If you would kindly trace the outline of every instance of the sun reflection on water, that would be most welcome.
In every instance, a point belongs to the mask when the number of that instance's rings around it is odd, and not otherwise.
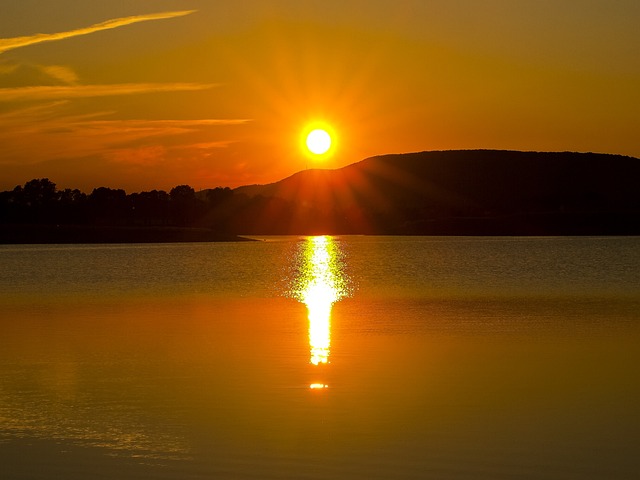
[[[310,389],[323,389],[328,388],[328,385],[321,383],[313,383],[311,384],[310,385]]]
[[[331,337],[331,312],[333,304],[349,294],[348,281],[342,267],[342,255],[337,240],[330,236],[307,237],[304,243],[300,253],[297,277],[293,284],[291,292],[292,296],[307,306],[309,327],[310,363],[314,365],[329,364]],[[318,384],[313,384],[310,388],[318,388]]]

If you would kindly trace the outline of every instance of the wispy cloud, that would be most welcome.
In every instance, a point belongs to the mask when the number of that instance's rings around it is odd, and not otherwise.
[[[61,115],[60,109],[68,107],[68,102],[58,101],[33,107],[20,109],[0,115],[0,143],[3,147],[0,164],[26,164],[64,158],[68,159],[95,156],[110,160],[136,157],[130,152],[137,152],[154,146],[161,147],[165,151],[176,149],[202,150],[225,147],[231,142],[227,139],[209,140],[217,127],[224,126],[241,125],[251,121],[247,119],[192,119],[182,120],[100,119],[96,117],[113,114],[109,112],[70,115]]]
[[[231,125],[239,125],[251,121],[247,119],[193,119],[191,120],[96,120],[82,123],[87,128],[95,128],[99,129],[106,128],[117,128],[121,130],[156,130],[177,129],[176,134],[183,130],[188,130],[193,128],[214,126]]]
[[[0,102],[62,99],[97,97],[119,95],[181,91],[193,91],[209,89],[218,85],[214,84],[185,83],[137,83],[133,84],[76,85],[50,86],[37,86],[6,88],[0,88]]]
[[[142,166],[152,166],[160,164],[164,162],[169,158],[180,159],[205,159],[210,155],[202,151],[209,151],[230,147],[228,146],[234,142],[226,140],[216,142],[198,143],[183,143],[171,146],[159,145],[147,145],[119,148],[114,148],[104,152],[102,156],[108,161],[115,163]]]
[[[79,79],[78,75],[70,68],[65,66],[57,65],[49,65],[40,67],[43,72],[50,77],[56,80],[66,84],[72,85],[78,83]]]
[[[69,31],[47,34],[40,33],[27,36],[0,39],[0,53],[18,48],[40,43],[55,41],[78,36],[85,35],[104,30],[112,29],[140,22],[173,18],[188,15],[195,12],[195,10],[166,12],[126,17],[110,20],[82,28]]]
[[[18,64],[6,64],[0,63],[0,75],[4,75],[11,74],[18,70],[19,66]]]
[[[217,158],[216,152],[238,142],[242,135],[233,128],[221,128],[248,123],[249,119],[117,119],[118,111],[86,111],[94,102],[73,101],[88,98],[147,94],[152,93],[201,91],[220,86],[212,83],[151,83],[83,84],[82,80],[71,67],[60,65],[15,64],[4,60],[0,65],[0,74],[6,87],[0,89],[0,119],[0,165],[6,172],[15,169],[37,170],[36,165],[86,165],[89,160],[111,171],[140,173],[142,168],[147,176],[152,172],[166,171],[172,176],[184,176],[185,169],[197,170],[198,176],[204,178],[211,175],[211,160]],[[147,21],[173,18],[192,14],[195,9],[135,16],[115,19],[71,31],[11,38],[0,38],[0,57],[3,52],[44,42],[50,42]]]
[[[48,129],[39,129],[40,133],[45,134],[51,132],[57,134],[64,134],[88,141],[91,140],[100,145],[104,150],[114,145],[122,145],[131,144],[154,137],[165,137],[197,132],[212,127],[230,125],[240,125],[250,121],[245,119],[208,119],[186,120],[91,120],[83,121],[60,122],[55,124],[51,123]]]
[[[78,75],[71,67],[64,65],[48,65],[36,64],[29,62],[14,63],[14,62],[0,60],[0,83],[6,88],[46,85],[76,85],[81,83]]]

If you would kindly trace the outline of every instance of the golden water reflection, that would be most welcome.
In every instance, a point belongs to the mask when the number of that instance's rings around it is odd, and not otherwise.
[[[331,340],[331,312],[333,304],[348,295],[349,291],[347,277],[343,270],[342,255],[338,241],[330,236],[316,236],[307,238],[301,246],[299,254],[296,276],[291,291],[292,296],[307,306],[309,327],[310,363],[316,365],[329,363]],[[318,388],[318,384],[314,384],[311,388]]]

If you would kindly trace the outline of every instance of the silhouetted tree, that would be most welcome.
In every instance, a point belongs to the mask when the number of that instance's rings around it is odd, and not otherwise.
[[[25,202],[29,205],[44,205],[51,204],[56,198],[56,184],[52,182],[47,178],[35,179],[27,182],[22,190],[22,194]]]
[[[194,189],[188,185],[180,185],[173,188],[169,193],[170,199],[170,209],[172,222],[176,225],[184,226],[193,224],[203,212],[204,203],[196,197]]]
[[[190,201],[196,198],[195,191],[191,186],[187,185],[180,185],[171,189],[170,194],[171,201]]]
[[[211,207],[215,207],[229,200],[233,195],[233,191],[228,187],[216,187],[216,188],[208,190],[206,195],[208,203]]]
[[[41,179],[34,179],[26,183],[23,187],[17,186],[10,192],[6,192],[2,197],[2,207],[0,207],[5,222],[10,221],[21,223],[51,223],[55,222],[54,216],[57,197],[56,189],[56,185],[47,178]]]
[[[56,223],[69,224],[85,224],[88,220],[87,197],[86,194],[77,189],[66,189],[58,192],[57,199]]]
[[[150,225],[167,225],[169,222],[169,208],[170,196],[164,191],[153,190],[149,192],[133,193],[128,196],[128,202],[131,207],[132,213],[132,221],[137,224]]]
[[[126,192],[121,189],[113,189],[105,187],[100,187],[94,189],[88,198],[89,206],[92,218],[94,223],[111,224],[125,224],[129,215]]]
[[[0,193],[0,222],[5,224],[10,223],[16,223],[20,217],[19,213],[20,205],[17,204],[15,200],[15,189],[12,191],[5,191]],[[19,188],[21,189],[21,187],[16,187],[16,189]]]

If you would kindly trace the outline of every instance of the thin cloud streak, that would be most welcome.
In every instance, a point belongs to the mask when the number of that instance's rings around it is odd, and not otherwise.
[[[98,112],[67,116],[56,115],[56,109],[66,104],[65,100],[35,107],[25,108],[0,115],[0,143],[3,147],[0,165],[15,164],[31,164],[43,161],[64,158],[68,159],[93,156],[111,159],[115,156],[121,159],[132,157],[131,152],[139,151],[142,142],[144,148],[154,145],[169,150],[202,150],[227,146],[231,141],[227,139],[212,142],[202,141],[210,130],[222,126],[244,125],[251,119],[218,119],[158,120],[126,119],[102,120],[97,118],[114,112]],[[187,135],[183,141],[170,141],[169,137]]]
[[[78,85],[56,86],[39,86],[0,88],[0,102],[43,100],[97,97],[107,96],[178,91],[193,91],[204,90],[216,87],[219,84],[179,83],[138,83],[135,84]]]
[[[73,70],[68,67],[63,66],[59,65],[51,65],[47,66],[41,66],[40,69],[43,73],[56,80],[69,85],[74,85],[78,84],[79,80],[78,76]]]
[[[189,128],[205,126],[238,125],[252,121],[249,119],[194,119],[192,120],[102,120],[86,122],[83,124],[90,127],[95,126],[100,127],[117,125],[123,128],[129,129],[136,128],[165,128],[174,126],[178,126],[184,128]]]
[[[154,166],[165,162],[171,159],[182,159],[187,158],[198,161],[208,158],[211,155],[205,151],[224,149],[236,142],[226,140],[202,143],[190,143],[168,146],[159,144],[153,145],[145,145],[121,148],[114,148],[106,150],[102,153],[102,157],[106,160],[113,163],[144,166]]]
[[[219,126],[241,125],[251,121],[246,119],[199,119],[197,120],[98,120],[74,122],[62,122],[58,124],[51,124],[47,127],[34,129],[33,134],[46,134],[52,132],[58,135],[66,135],[80,139],[84,141],[91,139],[104,139],[102,149],[114,144],[122,145],[153,137],[167,137],[200,131],[204,128]]]
[[[126,17],[110,20],[79,29],[63,32],[48,34],[41,33],[28,36],[17,37],[0,39],[0,54],[7,51],[35,44],[46,42],[61,40],[77,36],[85,35],[104,30],[112,29],[140,22],[173,18],[188,15],[197,11],[195,10],[186,10],[184,11],[176,11]]]

